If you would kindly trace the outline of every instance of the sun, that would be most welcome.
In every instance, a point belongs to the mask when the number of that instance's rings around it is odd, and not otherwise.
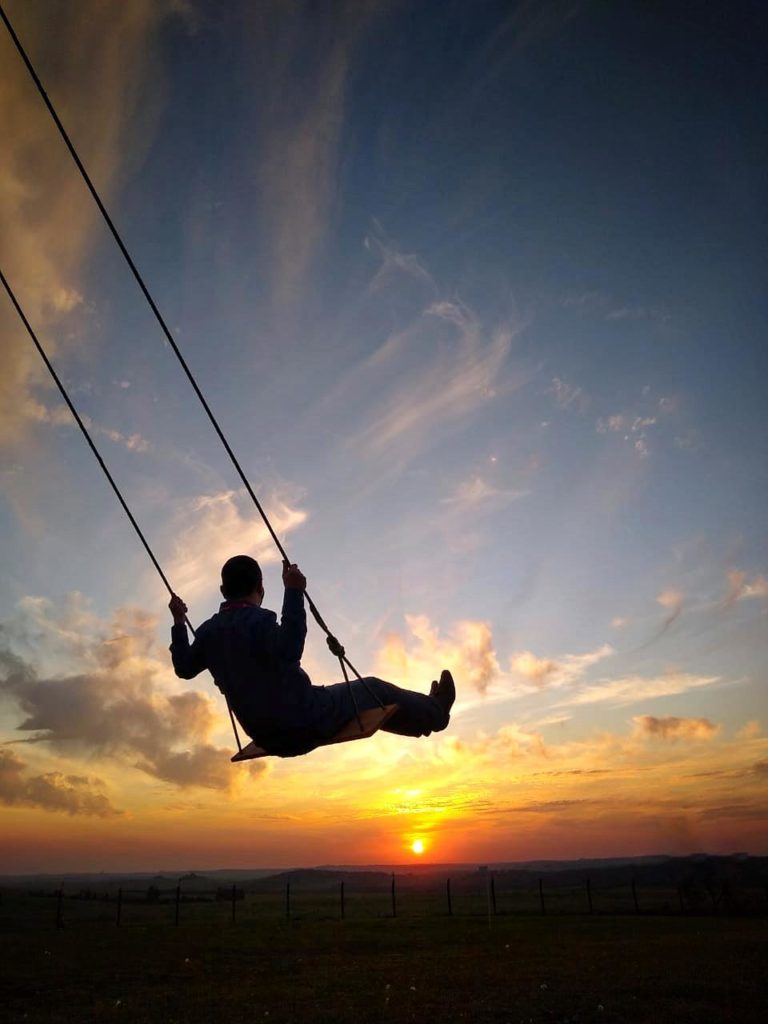
[[[414,839],[411,844],[411,849],[414,854],[418,855],[422,855],[425,850],[425,845],[422,839]]]

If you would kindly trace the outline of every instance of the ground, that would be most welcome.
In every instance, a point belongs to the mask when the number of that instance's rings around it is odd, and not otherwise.
[[[204,1022],[385,1024],[410,1021],[473,1024],[652,1022],[763,1023],[768,989],[765,978],[767,926],[765,917],[599,914],[412,915],[386,916],[382,910],[354,917],[359,907],[349,904],[343,921],[330,902],[301,907],[289,921],[276,912],[261,914],[259,904],[239,903],[234,924],[229,903],[182,904],[180,925],[174,926],[174,905],[124,907],[121,927],[116,927],[114,905],[64,903],[64,928],[55,928],[55,899],[4,898],[0,910],[1,1002],[7,1024],[111,1021],[181,1024]]]

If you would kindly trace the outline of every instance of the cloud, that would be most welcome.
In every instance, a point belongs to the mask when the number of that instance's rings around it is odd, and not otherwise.
[[[150,443],[138,433],[127,435],[119,431],[95,423],[91,417],[78,411],[81,419],[92,437],[103,437],[136,453],[147,453],[150,449]],[[58,405],[50,407],[35,399],[30,397],[27,407],[27,415],[30,420],[55,426],[76,427],[76,422],[69,409],[66,405]]]
[[[279,552],[258,513],[248,500],[247,510],[244,514],[239,506],[244,496],[231,490],[197,498],[179,513],[177,529],[173,555],[168,567],[168,576],[176,592],[188,600],[207,592],[217,592],[222,564],[234,554],[247,553],[263,564],[281,560]],[[307,519],[307,512],[295,506],[291,497],[285,489],[277,489],[260,499],[281,542]]]
[[[627,306],[615,308],[606,313],[605,319],[610,321],[623,320],[652,320],[667,324],[671,319],[671,315],[664,308],[646,306],[642,306],[631,307]]]
[[[556,674],[560,667],[557,662],[551,659],[537,657],[527,650],[513,655],[510,659],[510,666],[513,671],[529,680],[537,685],[542,685]]]
[[[432,304],[404,331],[393,334],[353,373],[359,384],[361,376],[366,378],[371,401],[366,403],[367,420],[352,443],[377,459],[392,458],[401,466],[435,440],[444,440],[448,432],[496,397],[503,368],[510,351],[514,332],[508,324],[486,332],[473,312],[458,303],[443,301]],[[507,385],[514,390],[524,382],[521,377]],[[418,363],[413,360],[415,351],[419,353]]]
[[[169,676],[167,654],[161,657],[154,638],[156,619],[136,609],[118,609],[110,623],[93,625],[79,652],[80,670],[62,674],[41,674],[30,661],[13,651],[7,629],[0,635],[0,693],[15,703],[23,716],[16,728],[27,737],[23,742],[48,745],[57,751],[119,758],[152,776],[181,787],[194,786],[228,790],[234,779],[227,750],[212,747],[209,736],[221,725],[215,702],[201,691],[167,692],[162,687],[163,676]],[[48,633],[56,633],[55,609],[41,604],[37,609],[39,618],[47,616]]]
[[[679,404],[677,398],[666,396],[657,398],[652,395],[650,386],[646,385],[642,389],[634,408],[625,412],[617,412],[598,417],[595,423],[595,430],[601,434],[619,434],[623,441],[631,445],[634,452],[641,458],[646,458],[650,455],[651,449],[649,438],[652,433],[658,430],[664,417],[677,413]]]
[[[77,5],[12,3],[8,12],[19,35],[92,176],[107,203],[129,169],[139,164],[156,121],[160,60],[158,46],[161,26],[173,11],[173,3],[142,0],[111,6],[92,0],[85,0]],[[4,126],[4,156],[0,174],[0,211],[4,228],[0,237],[0,262],[32,325],[54,357],[57,349],[78,344],[74,320],[84,312],[82,273],[93,243],[98,213],[56,131],[6,31],[0,32],[0,60],[4,81],[0,96],[0,120]],[[38,419],[36,390],[41,382],[47,386],[46,371],[5,295],[0,299],[0,335],[6,340],[0,348],[0,444],[13,444],[26,437],[30,423]],[[89,60],[73,60],[73,55],[86,53]]]
[[[591,666],[615,653],[614,648],[609,644],[603,644],[594,651],[579,655],[569,654],[556,659],[538,657],[529,651],[520,651],[510,656],[510,668],[512,672],[538,687],[549,686],[557,687],[569,685],[582,677]]]
[[[304,1],[286,4],[279,0],[266,0],[248,7],[248,26],[252,68],[257,79],[255,89],[260,101],[253,106],[260,149],[257,175],[261,210],[265,212],[271,243],[273,298],[276,310],[285,315],[298,300],[304,279],[322,245],[337,188],[337,169],[350,59],[379,5],[371,2],[352,4],[337,2],[309,12]]]
[[[686,596],[684,592],[674,587],[670,587],[660,593],[656,598],[656,602],[668,612],[658,629],[646,640],[634,650],[641,651],[654,644],[664,636],[680,616],[683,610]]]
[[[490,744],[486,749],[486,753],[490,750],[507,758],[512,757],[531,757],[542,758],[547,756],[548,750],[540,733],[522,727],[514,723],[510,723],[500,727],[496,734],[489,738]],[[482,737],[479,742],[481,748],[485,745]]]
[[[496,510],[522,498],[529,496],[530,490],[499,489],[490,484],[482,477],[478,475],[459,484],[451,496],[442,499],[442,504],[463,510],[476,510],[480,506]]]
[[[682,612],[685,598],[684,592],[675,588],[669,588],[657,596],[656,602],[669,612],[665,619],[661,628],[655,639],[661,637],[671,626],[675,622]]]
[[[664,608],[669,610],[672,615],[678,616],[682,608],[685,596],[683,592],[677,589],[669,588],[657,596],[656,601]]]
[[[746,572],[739,570],[732,570],[727,575],[727,591],[722,603],[723,607],[731,607],[740,601],[753,598],[762,599],[768,598],[768,578],[761,576],[757,576],[749,580]]]
[[[757,720],[749,720],[737,733],[738,738],[748,740],[754,739],[760,737],[762,733],[762,728],[760,722]]]
[[[572,384],[562,378],[554,377],[546,393],[553,396],[555,403],[562,409],[580,412],[585,412],[589,406],[590,399],[586,392],[580,387]]]
[[[605,703],[620,705],[630,704],[642,700],[679,694],[703,687],[712,685],[721,681],[719,676],[697,676],[686,673],[671,672],[664,675],[652,677],[633,676],[603,680],[593,685],[583,688],[559,703],[565,706]]]
[[[540,801],[508,808],[508,813],[561,814],[576,808],[583,809],[585,805],[591,805],[595,802],[582,799],[562,799],[560,800]]]
[[[103,785],[100,780],[83,776],[65,775],[59,772],[51,772],[34,776],[26,775],[26,763],[11,751],[0,749],[0,803],[6,806],[33,807],[75,815],[92,816],[104,818],[119,816],[122,812],[115,808],[102,790]]]
[[[720,726],[713,723],[705,718],[682,718],[673,716],[659,717],[648,715],[636,716],[632,719],[638,734],[674,741],[680,739],[711,740],[720,730]]]
[[[619,414],[615,414],[604,418],[602,417],[596,421],[596,428],[599,433],[616,432],[624,432],[627,428],[627,418],[623,415]]]
[[[379,257],[381,265],[367,287],[370,294],[392,283],[393,279],[405,276],[425,286],[426,291],[435,295],[437,291],[436,283],[415,254],[402,252],[396,243],[386,239],[380,224],[376,223],[376,232],[369,235],[364,239],[365,248]]]
[[[441,668],[447,668],[454,674],[460,698],[462,688],[471,687],[476,693],[485,694],[490,683],[500,671],[493,645],[491,630],[487,623],[475,620],[460,620],[454,624],[447,636],[442,636],[425,615],[405,615],[410,636],[406,638],[397,633],[388,634],[375,656],[376,674],[398,685],[415,688],[426,692],[431,681],[438,678]]]

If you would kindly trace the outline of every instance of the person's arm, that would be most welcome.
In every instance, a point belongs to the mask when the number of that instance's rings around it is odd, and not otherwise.
[[[268,626],[264,637],[265,645],[270,652],[286,662],[298,662],[302,657],[307,629],[304,601],[304,591],[306,587],[306,579],[296,565],[291,565],[286,562],[283,566],[283,581],[285,589],[280,624],[275,621]]]
[[[190,646],[186,622],[187,606],[177,595],[173,595],[169,603],[169,608],[173,617],[172,636],[170,650],[175,674],[179,677],[185,679],[192,679],[207,667],[203,658],[202,646],[197,636]]]

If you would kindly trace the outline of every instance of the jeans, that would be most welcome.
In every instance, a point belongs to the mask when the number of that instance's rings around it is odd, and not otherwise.
[[[256,742],[271,754],[284,757],[300,756],[329,741],[346,725],[355,718],[356,710],[363,711],[389,704],[398,704],[399,708],[382,727],[383,731],[411,737],[429,736],[431,732],[444,730],[448,723],[448,716],[436,699],[425,694],[407,690],[375,677],[364,677],[349,684],[345,682],[324,686],[312,686],[312,701],[302,721],[288,726],[250,729],[246,730]]]
[[[441,705],[436,699],[425,694],[401,688],[375,677],[370,676],[351,681],[349,685],[345,682],[319,688],[324,692],[321,706],[328,700],[330,704],[323,716],[323,730],[328,727],[330,736],[334,735],[345,725],[355,718],[355,703],[359,711],[367,710],[389,704],[399,704],[399,710],[382,726],[382,730],[400,735],[415,737],[427,736],[434,731],[440,731],[447,726],[447,716]]]

